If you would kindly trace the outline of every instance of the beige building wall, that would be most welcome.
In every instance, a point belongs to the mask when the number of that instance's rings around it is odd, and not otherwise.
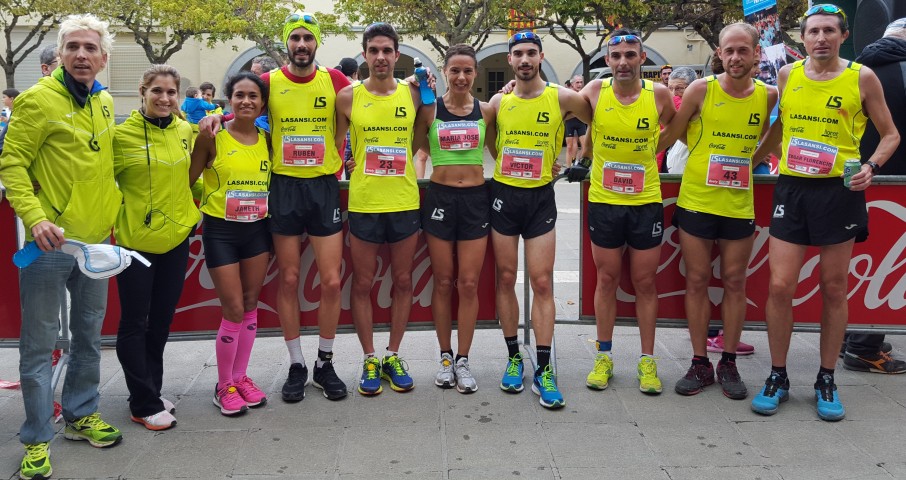
[[[201,42],[190,41],[168,61],[183,75],[182,90],[208,80],[217,86],[217,97],[221,98],[223,84],[229,75],[249,66],[251,59],[260,53],[251,42],[239,40],[209,48]],[[134,43],[131,33],[119,31],[106,70],[100,74],[99,81],[108,87],[115,100],[116,115],[125,115],[139,106],[138,87],[142,72],[150,65],[140,47]],[[690,30],[662,29],[651,36],[646,43],[650,58],[657,64],[664,60],[673,64],[705,64],[712,53],[703,39]],[[507,31],[493,32],[479,53],[480,69],[474,93],[479,99],[487,99],[495,85],[513,78],[513,74],[506,62]],[[543,39],[545,59],[541,74],[548,80],[562,84],[581,68],[580,58],[574,50],[539,31]],[[360,28],[352,39],[343,36],[326,36],[317,54],[317,60],[323,66],[334,67],[342,57],[353,57],[362,63]],[[417,56],[436,73],[441,65],[441,55],[422,39],[403,34],[401,45],[401,58],[396,69],[406,75],[412,73],[412,57]],[[38,62],[39,47],[20,67],[16,75],[16,88],[23,90],[37,81],[40,74]],[[332,10],[330,1],[309,1],[309,9],[314,12]],[[599,41],[591,28],[585,43],[590,50]],[[56,35],[55,31],[46,39],[45,44],[55,43]],[[441,78],[438,88],[441,93],[446,89]],[[21,30],[14,38],[20,38],[27,33]],[[5,80],[0,77],[1,88],[6,88]]]

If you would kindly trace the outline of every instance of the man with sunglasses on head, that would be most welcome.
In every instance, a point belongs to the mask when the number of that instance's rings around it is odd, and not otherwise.
[[[640,391],[658,395],[662,390],[654,354],[655,328],[658,303],[655,280],[660,254],[664,216],[657,163],[655,155],[660,133],[660,124],[668,125],[675,113],[673,98],[665,85],[641,79],[640,72],[646,56],[640,35],[634,31],[620,28],[614,31],[606,43],[607,52],[606,61],[613,73],[613,78],[591,81],[581,93],[594,112],[586,153],[594,159],[584,158],[568,172],[570,181],[582,179],[591,166],[588,222],[597,277],[595,300],[598,351],[592,371],[587,375],[586,386],[599,390],[606,389],[614,371],[611,354],[616,313],[616,294],[620,281],[624,252],[627,248],[641,340],[641,356],[636,369]]]
[[[537,347],[537,367],[533,375],[532,391],[540,395],[541,406],[559,409],[566,404],[558,388],[550,360],[554,326],[553,274],[555,243],[555,223],[557,214],[552,180],[553,170],[558,169],[557,158],[562,144],[566,119],[574,116],[587,124],[590,120],[590,107],[577,92],[543,81],[539,73],[544,56],[541,39],[530,30],[515,33],[509,40],[508,61],[517,78],[512,93],[495,95],[489,103],[497,112],[497,159],[491,190],[491,214],[492,240],[497,269],[496,301],[498,314],[508,350],[508,362],[500,387],[506,392],[521,392],[523,388],[523,363],[517,339],[519,310],[515,289],[518,260],[518,243],[520,235],[524,238],[527,276],[533,290],[532,321]]]
[[[848,274],[854,241],[867,235],[867,211],[864,191],[899,144],[899,137],[884,99],[881,83],[869,68],[839,57],[840,46],[849,35],[846,16],[838,6],[820,3],[809,9],[801,20],[800,30],[808,57],[782,68],[778,76],[778,88],[780,93],[779,116],[753,158],[763,158],[781,142],[780,176],[774,190],[774,206],[770,228],[769,259],[771,274],[766,313],[772,368],[764,386],[752,401],[752,411],[765,415],[776,414],[780,403],[788,400],[790,387],[786,366],[793,325],[793,303],[807,246],[820,248],[820,289],[823,302],[821,322],[820,367],[814,387],[818,417],[827,421],[841,420],[846,415],[834,381],[834,370],[848,319]],[[860,159],[860,141],[869,117],[877,128],[881,139],[872,156],[862,160],[861,168],[845,187],[842,177],[846,160]]]
[[[94,447],[111,447],[123,440],[119,430],[103,421],[98,413],[100,370],[100,335],[107,304],[108,281],[89,278],[79,268],[74,257],[57,249],[69,238],[90,244],[107,242],[123,199],[114,180],[113,144],[114,108],[112,97],[95,78],[105,68],[113,40],[108,24],[89,14],[68,16],[60,25],[57,42],[61,66],[16,98],[16,113],[8,129],[7,143],[0,160],[0,179],[6,187],[10,203],[27,228],[28,237],[45,253],[18,272],[21,304],[20,377],[26,417],[18,436],[27,451],[21,465],[20,478],[46,478],[52,474],[48,446],[57,431],[53,423],[52,354],[59,333],[58,319],[66,289],[73,300],[70,307],[71,355],[63,384],[62,413],[66,423],[64,435],[67,439],[88,441]],[[36,194],[32,179],[41,187]]]
[[[273,239],[278,269],[277,310],[290,360],[289,373],[281,391],[284,402],[297,402],[304,399],[309,372],[300,345],[299,288],[302,238],[306,233],[313,249],[319,275],[320,297],[318,312],[319,340],[312,381],[327,399],[338,400],[347,396],[346,384],[336,375],[332,362],[332,351],[341,309],[341,271],[343,242],[339,187],[336,175],[342,165],[342,153],[333,144],[337,93],[351,83],[341,71],[316,65],[315,56],[321,44],[321,30],[317,20],[311,13],[297,12],[287,17],[282,30],[282,38],[289,54],[289,64],[260,76],[271,87],[268,107],[274,164],[269,197],[270,229]],[[220,117],[207,117],[198,125],[203,133],[219,130]]]
[[[413,160],[414,151],[426,144],[427,132],[434,118],[434,105],[423,105],[418,86],[393,78],[394,68],[399,58],[399,36],[391,25],[380,22],[368,26],[362,34],[363,55],[369,69],[369,77],[339,91],[336,103],[336,145],[341,148],[345,141],[347,128],[351,133],[353,159],[346,163],[351,172],[348,213],[352,264],[352,280],[351,305],[353,321],[364,353],[363,368],[358,390],[361,395],[372,396],[382,393],[381,379],[387,379],[393,391],[402,392],[415,388],[405,363],[398,353],[406,329],[413,300],[412,270],[420,226],[420,200]],[[392,283],[389,344],[382,359],[376,356],[373,335],[373,311],[371,293],[378,264],[377,256],[381,245],[386,243],[389,247]]]

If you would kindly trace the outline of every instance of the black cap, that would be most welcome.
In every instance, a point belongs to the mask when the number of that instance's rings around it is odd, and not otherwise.
[[[335,68],[342,72],[346,76],[352,76],[358,69],[358,62],[351,58],[347,57],[340,60],[339,65]]]

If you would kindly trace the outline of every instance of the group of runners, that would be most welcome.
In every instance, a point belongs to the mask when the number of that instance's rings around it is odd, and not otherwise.
[[[745,311],[745,274],[755,231],[750,163],[781,147],[782,157],[771,226],[768,325],[773,370],[751,403],[754,412],[771,415],[790,394],[785,362],[792,329],[792,299],[806,246],[821,247],[822,332],[821,366],[815,386],[818,416],[828,421],[844,418],[832,375],[846,324],[846,279],[853,240],[868,229],[864,191],[899,141],[874,73],[839,57],[839,46],[848,35],[844,12],[826,3],[808,10],[800,27],[808,58],[783,69],[776,90],[748,75],[760,56],[757,30],[746,24],[731,24],[721,31],[719,53],[726,72],[691,82],[678,113],[666,86],[639,77],[646,56],[639,33],[616,29],[606,41],[606,59],[614,77],[590,82],[577,91],[545,82],[538,73],[544,56],[541,38],[530,30],[514,34],[507,44],[516,84],[485,104],[470,94],[479,69],[474,48],[453,45],[444,56],[443,73],[449,90],[433,104],[423,104],[417,84],[392,77],[399,54],[398,34],[389,23],[375,23],[364,29],[361,42],[369,78],[352,84],[342,73],[315,63],[322,32],[315,16],[299,12],[287,18],[282,33],[290,64],[260,75],[240,73],[224,86],[232,114],[205,117],[196,138],[190,125],[176,117],[181,78],[174,68],[160,64],[147,69],[140,84],[141,106],[122,125],[114,126],[112,99],[94,78],[106,64],[111,42],[106,24],[89,15],[70,16],[59,28],[60,67],[18,98],[0,168],[10,201],[44,255],[20,272],[22,323],[20,372],[27,417],[19,435],[26,448],[20,478],[48,478],[52,472],[47,445],[53,437],[50,371],[62,291],[72,291],[72,355],[63,388],[64,436],[103,448],[118,444],[123,435],[98,415],[99,335],[106,303],[106,282],[84,277],[70,257],[56,250],[68,237],[93,244],[106,241],[112,227],[118,244],[145,254],[152,266],[133,265],[117,277],[122,313],[116,345],[129,390],[132,420],[156,431],[176,425],[175,406],[161,396],[164,346],[183,283],[190,235],[201,218],[206,260],[223,312],[215,342],[218,376],[213,401],[223,415],[238,415],[268,400],[246,373],[257,330],[257,303],[272,249],[278,266],[277,311],[291,362],[280,394],[287,403],[303,400],[309,379],[331,401],[347,396],[347,387],[333,369],[332,354],[341,305],[341,269],[344,243],[338,179],[348,129],[351,149],[348,215],[352,264],[351,314],[364,354],[357,391],[364,396],[381,394],[383,378],[395,392],[411,390],[415,385],[399,353],[412,303],[412,266],[419,229],[425,232],[435,279],[431,306],[441,353],[435,385],[469,394],[479,388],[468,363],[478,310],[478,281],[490,235],[496,266],[496,306],[508,354],[499,388],[511,393],[524,390],[524,360],[517,338],[519,310],[515,289],[520,235],[524,240],[527,279],[534,293],[531,312],[536,348],[530,387],[547,409],[565,406],[550,359],[554,322],[553,274],[557,212],[552,181],[559,173],[565,121],[574,118],[590,126],[583,156],[564,171],[571,182],[589,179],[589,228],[596,271],[597,354],[585,385],[604,390],[614,374],[612,355],[617,290],[625,257],[635,294],[641,353],[636,370],[641,392],[661,393],[654,347],[658,303],[655,281],[665,220],[655,153],[684,137],[691,152],[674,215],[687,271],[686,307],[694,358],[675,391],[691,396],[717,380],[730,399],[749,395],[734,362]],[[311,376],[299,342],[299,272],[303,234],[311,241],[319,274],[318,349]],[[392,296],[389,345],[380,353],[374,346],[371,293],[380,245],[389,244]],[[720,247],[725,349],[715,371],[706,354],[712,243]],[[859,139],[869,116],[882,136],[879,146],[845,188],[841,179],[844,160],[858,158]],[[434,171],[421,203],[412,158],[418,149],[429,151]],[[497,161],[492,182],[485,183],[482,158],[485,147]],[[458,292],[456,351],[452,347],[453,289]],[[202,177],[200,211],[193,203],[190,185]],[[270,136],[254,124],[263,111],[268,112]],[[768,117],[779,97],[780,115],[772,126]]]

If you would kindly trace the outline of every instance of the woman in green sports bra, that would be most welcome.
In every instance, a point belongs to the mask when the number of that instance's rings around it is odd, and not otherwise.
[[[485,145],[496,158],[495,112],[489,105],[474,98],[470,93],[478,72],[475,51],[471,46],[461,44],[450,47],[445,56],[443,70],[449,90],[438,101],[435,119],[428,133],[428,142],[433,170],[421,208],[422,224],[428,244],[434,280],[431,305],[441,352],[441,367],[434,382],[441,388],[455,388],[462,393],[471,393],[478,389],[469,369],[468,356],[472,341],[479,307],[478,282],[485,256],[489,229],[490,200],[484,177],[483,158]],[[459,299],[457,315],[458,344],[455,358],[451,347],[452,325],[452,299],[454,280]]]

